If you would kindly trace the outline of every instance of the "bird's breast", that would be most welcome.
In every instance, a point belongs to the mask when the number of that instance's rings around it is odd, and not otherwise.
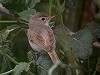
[[[41,49],[41,48],[31,41],[29,39],[29,43],[33,50],[35,51],[39,51],[40,53]]]

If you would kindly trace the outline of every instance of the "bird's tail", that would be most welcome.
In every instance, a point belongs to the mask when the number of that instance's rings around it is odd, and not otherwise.
[[[60,61],[60,60],[55,51],[56,50],[52,50],[52,51],[46,53],[48,53],[50,57],[54,64],[55,63],[58,61]]]

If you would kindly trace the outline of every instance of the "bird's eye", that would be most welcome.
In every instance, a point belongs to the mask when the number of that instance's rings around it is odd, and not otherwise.
[[[44,19],[46,18],[41,18],[42,21],[46,20]]]

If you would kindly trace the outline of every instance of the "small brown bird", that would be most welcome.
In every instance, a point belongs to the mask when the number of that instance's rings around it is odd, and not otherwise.
[[[53,17],[50,16],[46,14],[41,12],[38,12],[34,15],[33,15],[29,22],[28,37],[29,43],[31,46],[33,50],[38,51],[44,51],[48,53],[50,57],[54,64],[55,63],[59,60],[59,59],[55,51],[55,41],[56,43],[55,38],[53,32],[50,26],[49,27],[49,22]]]

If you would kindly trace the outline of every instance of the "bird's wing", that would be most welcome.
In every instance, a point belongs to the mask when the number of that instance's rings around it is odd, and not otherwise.
[[[43,31],[42,29],[42,33],[44,40],[45,38],[45,49],[48,51],[54,50],[55,48],[55,39],[52,29],[48,26],[47,25],[44,29]]]
[[[47,27],[42,28],[40,32],[39,33],[35,31],[29,30],[28,32],[29,40],[34,43],[40,47],[40,49],[47,51],[47,52],[52,50],[55,49],[55,40],[54,35],[52,30],[49,26],[45,26]]]

